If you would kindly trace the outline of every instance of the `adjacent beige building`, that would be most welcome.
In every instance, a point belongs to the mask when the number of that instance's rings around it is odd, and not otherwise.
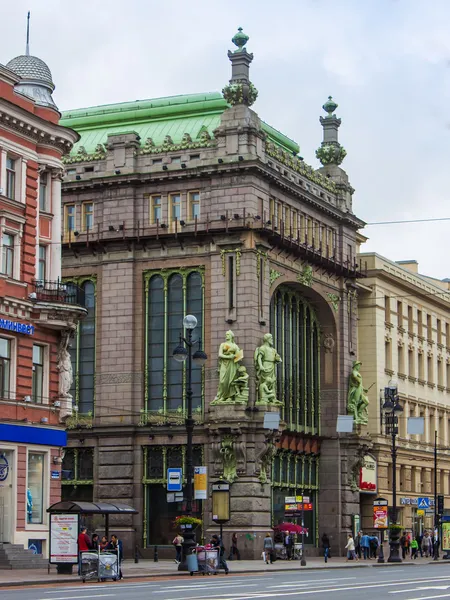
[[[362,361],[362,372],[365,387],[369,389],[369,423],[367,429],[370,435],[369,452],[376,458],[378,467],[377,494],[392,503],[392,474],[391,437],[384,435],[381,416],[384,388],[392,377],[397,380],[400,400],[404,410],[399,420],[397,467],[397,504],[400,510],[399,523],[416,531],[433,526],[433,508],[426,515],[417,507],[417,498],[426,496],[434,498],[434,437],[437,430],[438,455],[437,492],[445,495],[445,508],[450,509],[449,487],[450,469],[450,453],[448,449],[450,431],[450,301],[449,282],[438,280],[419,274],[417,261],[394,262],[375,253],[363,253],[358,256],[367,268],[367,279],[359,286],[358,359]],[[361,493],[362,526],[367,529],[372,528],[373,502],[375,495]],[[424,417],[424,435],[407,435],[408,417]]]

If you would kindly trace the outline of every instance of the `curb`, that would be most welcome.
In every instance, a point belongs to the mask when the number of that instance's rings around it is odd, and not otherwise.
[[[273,572],[291,572],[314,571],[326,571],[327,573],[337,570],[342,570],[386,567],[409,566],[416,566],[416,563],[407,562],[395,563],[389,563],[362,564],[357,564],[349,566],[343,565],[326,567],[322,566],[311,566],[287,568],[279,568],[267,569],[263,571],[255,569],[250,569],[235,571],[230,570],[230,573],[236,575],[257,573],[258,574]],[[11,587],[41,586],[59,584],[71,584],[81,583],[81,578],[74,578],[38,580],[39,581],[30,580],[11,582],[0,582],[0,588]],[[186,576],[190,573],[177,571],[175,572],[165,572],[134,575],[130,574],[125,577],[125,581],[148,579],[159,577],[169,577]],[[450,562],[442,561],[433,561],[426,564],[450,564]]]

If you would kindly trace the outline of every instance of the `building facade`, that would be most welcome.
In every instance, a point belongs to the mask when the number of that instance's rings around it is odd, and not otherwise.
[[[377,470],[377,490],[361,493],[361,511],[363,528],[373,528],[373,503],[374,495],[386,498],[392,506],[392,474],[391,437],[385,435],[381,417],[384,389],[392,378],[396,379],[403,412],[399,419],[397,470],[397,504],[400,510],[399,522],[406,528],[420,533],[434,525],[434,457],[435,435],[438,449],[437,493],[445,495],[445,510],[449,510],[450,458],[448,448],[450,431],[450,302],[448,283],[419,274],[416,261],[394,262],[376,254],[363,253],[358,256],[367,266],[367,277],[359,291],[359,347],[358,358],[363,363],[361,369],[365,387],[372,386],[369,395],[369,423],[366,431],[370,434],[369,454],[374,457]],[[424,417],[424,435],[408,435],[408,417]],[[425,511],[418,506],[418,497],[430,497],[431,510]]]
[[[60,114],[53,102],[51,94],[54,88],[50,72],[45,62],[27,53],[0,67],[0,246],[1,250],[0,299],[0,543],[22,544],[45,554],[48,550],[48,506],[61,498],[61,461],[67,438],[62,418],[72,414],[68,391],[61,382],[63,369],[71,365],[64,356],[69,335],[85,311],[75,289],[70,290],[61,285],[61,184],[63,169],[62,156],[69,151],[78,138],[76,133],[58,124]]]
[[[241,31],[232,39],[238,49],[229,53],[233,76],[222,92],[175,97],[75,110],[64,114],[62,123],[78,131],[82,139],[67,158],[63,192],[63,271],[66,282],[83,287],[89,312],[75,335],[71,350],[74,375],[73,395],[77,410],[72,421],[64,467],[64,498],[116,500],[132,503],[140,514],[115,522],[127,548],[171,544],[173,519],[185,509],[183,499],[167,493],[167,467],[186,467],[186,368],[171,357],[182,332],[182,316],[192,312],[199,322],[195,332],[209,358],[206,366],[193,369],[194,464],[208,466],[209,483],[222,477],[231,481],[231,520],[224,530],[237,532],[244,555],[258,557],[267,528],[285,519],[285,497],[305,494],[314,508],[306,514],[309,548],[316,546],[322,523],[340,546],[358,501],[358,494],[351,490],[347,464],[357,451],[358,439],[342,444],[336,435],[336,415],[345,411],[345,383],[356,348],[356,320],[352,306],[354,282],[361,276],[356,260],[356,231],[364,224],[352,213],[352,189],[340,165],[346,153],[338,141],[339,119],[334,115],[337,105],[330,99],[324,106],[324,140],[317,153],[324,166],[316,171],[301,159],[298,144],[263,122],[250,107],[258,94],[248,75],[253,56],[245,48],[247,37]],[[218,352],[228,330],[234,331],[234,342],[243,352],[241,401],[219,402]],[[263,403],[256,392],[254,353],[270,331],[283,362],[278,366],[276,396]],[[209,500],[195,502],[194,511],[204,519],[203,535],[213,529]],[[281,424],[278,430],[263,429],[265,412],[280,412]]]

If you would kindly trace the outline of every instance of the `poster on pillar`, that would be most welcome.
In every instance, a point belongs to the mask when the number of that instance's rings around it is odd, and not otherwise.
[[[376,459],[372,455],[366,454],[363,459],[362,467],[360,467],[359,482],[359,489],[360,493],[377,494],[377,463]]]

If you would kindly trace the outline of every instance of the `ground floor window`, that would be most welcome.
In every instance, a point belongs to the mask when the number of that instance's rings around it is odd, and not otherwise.
[[[94,460],[94,448],[66,448],[62,466],[62,500],[70,500],[90,502],[93,501]]]
[[[302,496],[302,491],[298,488],[278,488],[274,487],[272,490],[272,512],[273,526],[285,522],[291,522],[300,525],[302,521],[300,516],[294,517],[287,517],[285,514],[285,503],[286,498],[298,496]],[[309,498],[309,503],[312,504],[312,510],[304,510],[304,526],[308,529],[308,533],[305,539],[305,544],[316,545],[317,537],[316,538],[317,509],[318,495],[316,490],[304,489],[304,496]]]
[[[144,458],[144,511],[143,534],[143,546],[162,545],[170,545],[176,533],[173,527],[173,522],[176,517],[185,513],[186,509],[185,491],[186,457],[186,446],[148,446],[143,448]],[[183,492],[176,494],[167,490],[167,468],[181,468],[183,475]],[[194,446],[193,453],[194,466],[203,466],[203,446]],[[202,519],[202,501],[194,501],[193,506],[193,515]],[[198,541],[201,536],[201,532],[197,532]]]
[[[28,485],[26,493],[26,498],[27,522],[34,524],[43,524],[44,492],[44,467],[45,455],[29,451],[28,456],[28,478],[27,476]]]

